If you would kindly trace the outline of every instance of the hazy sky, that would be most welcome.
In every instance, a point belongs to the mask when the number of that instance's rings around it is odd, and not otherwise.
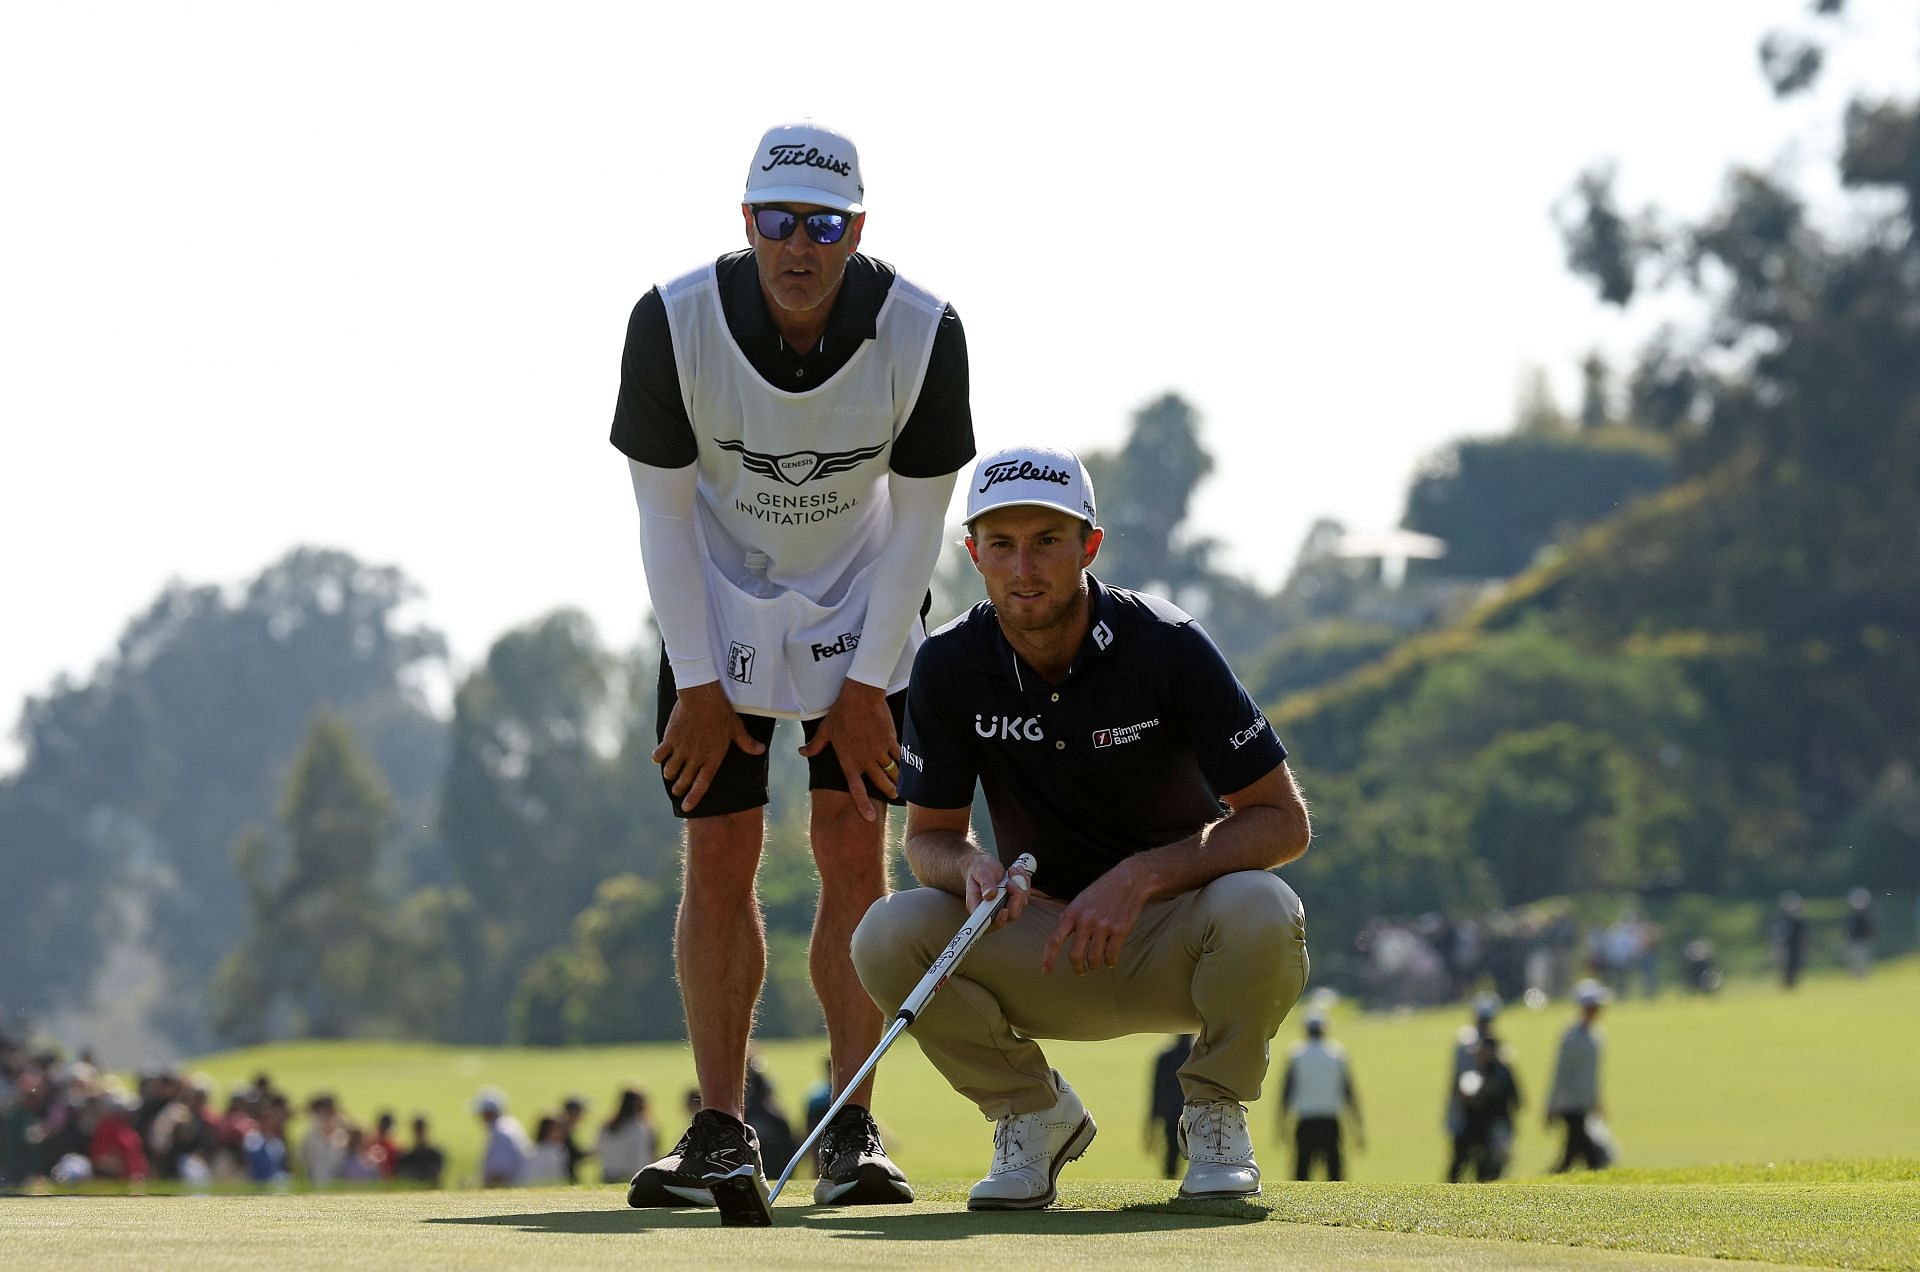
[[[0,269],[0,725],[59,672],[86,673],[167,580],[238,582],[297,544],[333,545],[403,569],[427,591],[419,616],[447,631],[463,667],[504,630],[562,604],[583,607],[616,645],[639,635],[647,603],[625,466],[606,441],[627,312],[645,287],[743,243],[736,203],[754,141],[769,122],[809,114],[848,130],[861,147],[871,210],[863,247],[955,302],[970,336],[976,430],[983,449],[1033,437],[1089,449],[1116,444],[1133,409],[1170,388],[1197,404],[1219,467],[1198,508],[1199,529],[1228,542],[1227,565],[1275,584],[1314,516],[1389,527],[1418,460],[1454,436],[1505,428],[1523,368],[1544,364],[1569,392],[1584,349],[1630,349],[1645,326],[1605,313],[1566,274],[1549,210],[1585,165],[1617,155],[1624,198],[1694,215],[1713,203],[1729,158],[1771,163],[1791,138],[1802,170],[1823,173],[1841,89],[1865,84],[1908,95],[1920,79],[1920,0],[1854,0],[1826,88],[1812,101],[1775,105],[1756,70],[1755,42],[1772,27],[1809,28],[1806,0],[1555,0],[1551,3],[757,5],[383,3],[10,4],[0,16],[0,165],[6,191]]]

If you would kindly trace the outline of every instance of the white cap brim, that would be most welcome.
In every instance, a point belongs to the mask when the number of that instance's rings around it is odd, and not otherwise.
[[[792,185],[747,190],[742,201],[749,205],[784,203],[810,204],[852,214],[864,213],[863,204],[815,187]]]

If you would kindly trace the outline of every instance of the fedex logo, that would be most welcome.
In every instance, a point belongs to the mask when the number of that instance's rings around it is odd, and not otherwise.
[[[860,639],[859,633],[849,632],[841,634],[837,640],[831,644],[813,643],[811,649],[813,660],[817,662],[857,649]]]
[[[1042,741],[1045,737],[1039,717],[1021,717],[991,716],[976,714],[974,718],[974,728],[977,735],[984,739],[998,738],[1011,741]]]

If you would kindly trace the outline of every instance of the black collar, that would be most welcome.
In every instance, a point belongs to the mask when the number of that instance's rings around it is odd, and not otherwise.
[[[1071,679],[1087,660],[1112,658],[1116,642],[1116,618],[1118,606],[1111,592],[1092,574],[1088,572],[1089,626],[1061,684]],[[1013,680],[1024,689],[1026,674],[1033,674],[1038,684],[1049,683],[1017,654],[998,623],[996,614],[992,625],[993,667],[1005,678]],[[991,614],[994,609],[989,602],[988,609]]]
[[[891,270],[857,252],[851,255],[823,335],[823,340],[863,340],[876,338],[878,315],[886,299],[893,277]],[[749,249],[722,256],[716,263],[717,279],[729,328],[737,338],[780,340],[780,334],[772,319],[760,284],[753,252]]]

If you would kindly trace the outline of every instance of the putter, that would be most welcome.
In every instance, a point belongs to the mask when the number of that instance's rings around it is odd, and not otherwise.
[[[771,1204],[843,1106],[901,1034],[912,1025],[931,998],[970,951],[991,928],[994,918],[1010,899],[1011,887],[1025,884],[1010,884],[1014,867],[1022,870],[1030,877],[1037,864],[1032,854],[1021,854],[1009,869],[1000,886],[985,896],[898,1009],[881,1042],[839,1094],[788,1163],[770,1193],[750,1170],[746,1180],[736,1181],[733,1177],[713,1182],[713,1191],[724,1225],[768,1226],[772,1223]]]

